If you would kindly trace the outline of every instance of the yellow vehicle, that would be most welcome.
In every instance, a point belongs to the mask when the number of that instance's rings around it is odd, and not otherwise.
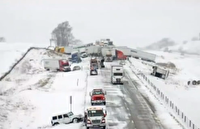
[[[63,53],[65,52],[65,48],[63,47],[56,47],[55,50],[56,52]]]

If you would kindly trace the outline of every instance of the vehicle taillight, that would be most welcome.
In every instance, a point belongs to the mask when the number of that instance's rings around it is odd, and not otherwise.
[[[92,122],[88,119],[87,122],[89,124]]]
[[[102,97],[103,100],[105,100],[105,97]]]
[[[102,119],[102,123],[105,123],[105,119]]]

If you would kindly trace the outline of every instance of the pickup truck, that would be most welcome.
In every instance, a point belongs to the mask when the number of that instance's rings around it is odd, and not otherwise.
[[[103,89],[93,89],[91,93],[90,91],[91,101],[91,105],[98,104],[102,104],[106,105],[106,97],[105,99],[106,92],[103,91]]]

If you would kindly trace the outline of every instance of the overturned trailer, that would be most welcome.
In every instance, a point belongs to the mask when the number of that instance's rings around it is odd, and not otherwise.
[[[160,78],[165,79],[169,76],[169,70],[167,69],[156,66],[151,67],[153,68],[153,70],[151,74],[152,75]]]

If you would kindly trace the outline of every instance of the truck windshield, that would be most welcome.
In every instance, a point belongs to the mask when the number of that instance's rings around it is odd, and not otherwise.
[[[99,95],[104,93],[101,91],[95,91],[94,90],[93,95]]]
[[[88,117],[93,117],[100,116],[104,116],[104,114],[102,110],[89,110],[88,113]]]
[[[124,74],[120,73],[114,73],[114,76],[122,76]]]
[[[74,113],[70,112],[69,111],[68,116],[72,116],[73,114]]]
[[[106,57],[112,57],[112,55],[106,55]]]
[[[65,63],[63,64],[61,65],[63,66],[69,66],[69,63]]]

